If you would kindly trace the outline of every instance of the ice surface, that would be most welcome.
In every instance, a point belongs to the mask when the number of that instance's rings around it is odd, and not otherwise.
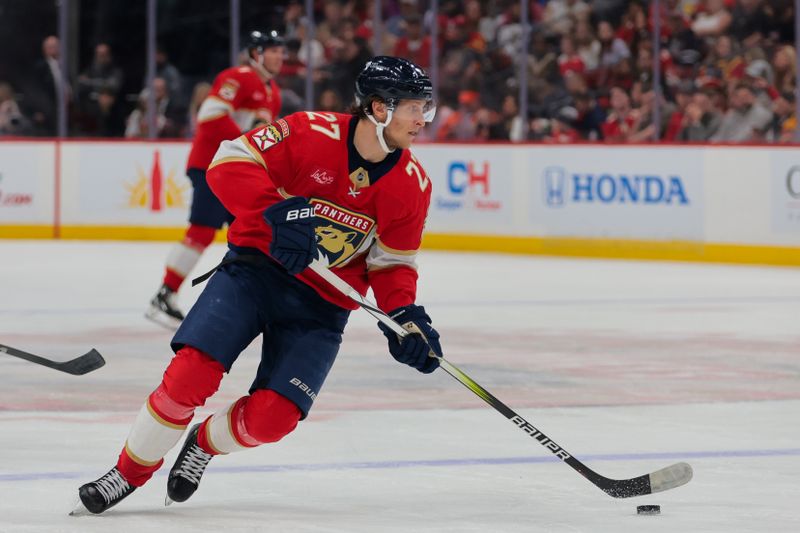
[[[797,269],[674,263],[607,261],[425,252],[420,259],[420,297],[441,334],[446,357],[596,472],[614,478],[634,477],[683,460],[694,466],[695,478],[685,487],[641,498],[614,501],[443,372],[423,376],[392,361],[374,321],[361,311],[353,313],[339,358],[308,419],[282,442],[213,460],[197,494],[187,503],[163,507],[166,467],[148,484],[103,516],[68,517],[78,486],[112,467],[137,410],[158,381],[170,357],[170,332],[144,320],[143,311],[158,285],[169,244],[29,241],[0,241],[0,343],[65,360],[96,347],[109,361],[104,368],[79,378],[0,354],[0,532],[359,532],[795,532],[800,530],[800,276]],[[258,361],[259,341],[248,348],[198,418],[224,406],[246,392]],[[636,516],[636,505],[661,504],[661,516]],[[224,250],[215,245],[195,271],[214,265]],[[187,287],[180,293],[181,304],[187,309],[201,290]],[[165,458],[170,466],[178,447]]]

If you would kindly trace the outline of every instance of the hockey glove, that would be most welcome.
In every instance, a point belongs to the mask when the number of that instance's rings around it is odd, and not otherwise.
[[[432,372],[439,366],[439,359],[429,355],[432,350],[438,356],[442,355],[438,332],[431,325],[431,319],[426,313],[423,307],[412,304],[398,308],[388,314],[411,333],[402,339],[387,326],[382,323],[377,324],[388,340],[390,354],[399,362],[406,364],[425,374]]]
[[[303,271],[317,256],[315,228],[314,208],[304,197],[293,197],[274,204],[265,210],[263,216],[272,229],[273,237],[270,246],[270,253],[272,257],[282,264],[290,274],[295,275]]]

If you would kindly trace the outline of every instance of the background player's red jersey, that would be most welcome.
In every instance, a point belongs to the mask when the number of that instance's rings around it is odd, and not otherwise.
[[[333,113],[301,112],[253,130],[233,141],[223,143],[208,171],[208,183],[226,208],[236,217],[228,233],[228,241],[235,246],[255,248],[268,255],[272,231],[261,215],[268,206],[292,196],[305,196],[315,207],[317,245],[321,260],[326,262],[344,279],[363,294],[371,285],[379,306],[386,311],[415,302],[417,273],[415,261],[431,196],[431,183],[421,165],[408,150],[396,150],[378,164],[365,161],[356,151],[352,140],[359,117]],[[307,269],[298,277],[313,287],[325,298],[347,308],[355,308],[352,302]]]
[[[271,122],[278,116],[281,104],[279,88],[273,79],[265,84],[254,69],[248,66],[227,68],[216,77],[209,95],[203,102],[198,112],[197,129],[188,160],[187,168],[197,168],[203,170],[207,168],[222,141],[234,139],[252,127],[255,119]]]

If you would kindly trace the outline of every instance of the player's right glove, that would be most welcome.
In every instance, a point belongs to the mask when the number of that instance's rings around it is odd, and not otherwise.
[[[282,264],[290,274],[295,275],[303,271],[317,256],[314,208],[304,197],[293,197],[274,204],[265,210],[263,216],[272,229],[273,237],[270,246],[270,253],[272,257]]]
[[[387,338],[391,355],[399,362],[409,365],[426,374],[434,371],[439,365],[438,358],[430,356],[431,349],[436,355],[442,355],[438,332],[432,327],[430,318],[426,313],[423,307],[412,304],[395,309],[389,313],[391,317],[411,333],[402,339],[387,326],[382,323],[377,324]]]

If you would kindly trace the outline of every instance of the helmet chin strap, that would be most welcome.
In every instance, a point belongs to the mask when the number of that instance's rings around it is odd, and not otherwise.
[[[396,149],[389,149],[384,136],[384,129],[388,126],[392,119],[393,115],[393,108],[387,106],[387,117],[384,123],[378,122],[372,114],[367,114],[367,118],[376,126],[376,135],[380,146],[384,152],[388,154],[394,152]]]
[[[249,56],[249,65],[255,70],[264,78],[268,80],[272,78],[272,74],[265,68],[263,60],[263,55],[259,54],[258,58],[260,59],[256,60]]]

